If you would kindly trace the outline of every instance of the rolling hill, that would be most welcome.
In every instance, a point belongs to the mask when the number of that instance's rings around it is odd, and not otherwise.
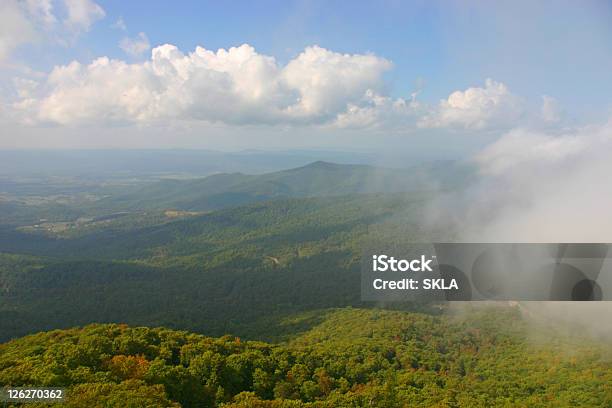
[[[516,406],[543,407],[610,406],[612,398],[609,346],[585,337],[566,337],[550,327],[536,329],[542,341],[534,342],[534,328],[517,307],[476,308],[458,315],[439,305],[383,305],[360,301],[360,262],[362,248],[372,240],[394,242],[451,240],[453,230],[434,231],[426,225],[424,209],[439,188],[454,187],[470,175],[443,165],[436,177],[415,172],[408,174],[397,170],[316,162],[304,167],[260,175],[222,174],[196,180],[170,181],[148,184],[98,202],[101,224],[66,234],[31,233],[8,224],[0,228],[0,342],[0,385],[67,387],[69,397],[64,406],[153,407],[299,408],[431,406],[460,407]],[[194,212],[177,218],[162,215],[167,207]],[[112,211],[128,209],[131,215],[114,217]]]
[[[157,225],[115,230],[105,229],[73,238],[54,238],[9,230],[0,231],[0,244],[6,253],[0,256],[0,280],[4,287],[0,301],[0,338],[5,339],[40,330],[99,322],[123,321],[131,324],[167,326],[219,335],[229,332],[239,335],[266,339],[273,335],[283,335],[286,330],[278,324],[288,314],[321,308],[361,304],[359,269],[362,244],[371,236],[389,234],[409,240],[424,237],[427,232],[420,227],[422,206],[428,195],[373,194],[318,198],[282,199],[222,210]]]
[[[69,235],[31,233],[9,226],[0,226],[0,339],[6,339],[40,330],[99,322],[125,321],[131,324],[160,325],[220,335],[228,331],[257,338],[268,338],[287,332],[277,323],[289,314],[324,307],[359,305],[359,259],[364,238],[384,230],[396,231],[405,238],[412,239],[422,234],[420,211],[432,193],[413,190],[409,193],[394,193],[412,188],[426,190],[423,173],[414,172],[410,177],[396,170],[357,165],[340,165],[317,161],[304,167],[260,175],[224,174],[188,181],[161,181],[96,204],[107,211],[115,205],[117,210],[138,209],[133,216],[120,217],[95,228],[81,228]],[[146,206],[207,210],[204,214],[173,218],[160,216],[156,211],[140,212]],[[445,166],[439,173],[452,177]],[[370,193],[380,189],[387,193]]]

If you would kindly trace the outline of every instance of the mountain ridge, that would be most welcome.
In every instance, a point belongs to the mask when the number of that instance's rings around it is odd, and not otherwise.
[[[99,208],[140,210],[168,208],[187,211],[209,211],[279,198],[319,197],[367,193],[386,193],[424,191],[457,187],[464,184],[470,177],[470,169],[466,166],[452,162],[417,166],[403,169],[380,167],[362,164],[341,164],[319,160],[299,167],[256,175],[250,175],[238,172],[213,174],[204,178],[185,180],[172,179],[164,180],[125,191],[99,201],[92,206]]]

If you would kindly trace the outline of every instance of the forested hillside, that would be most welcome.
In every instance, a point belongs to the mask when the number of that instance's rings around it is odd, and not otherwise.
[[[407,240],[434,238],[420,226],[422,205],[427,195],[361,195],[338,197],[279,200],[210,213],[158,225],[123,229],[105,229],[70,238],[55,238],[6,230],[0,237],[0,245],[8,254],[0,255],[0,276],[2,283],[0,302],[0,338],[4,340],[35,331],[99,322],[123,322],[142,325],[160,325],[218,335],[227,333],[265,339],[282,334],[289,329],[277,325],[282,317],[301,311],[361,304],[359,268],[362,246],[370,238],[392,233]]]
[[[352,309],[330,310],[318,314],[319,322],[311,329],[280,344],[253,342],[230,336],[215,338],[160,328],[130,327],[123,325],[92,325],[81,329],[59,330],[33,335],[0,345],[0,384],[68,387],[66,407],[98,406],[130,408],[143,407],[343,407],[489,407],[493,406],[556,407],[609,407],[612,403],[612,365],[605,348],[582,339],[559,338],[540,344],[529,341],[528,328],[515,308],[473,311],[468,317],[446,317],[415,313]]]
[[[120,211],[131,202],[139,210],[109,213],[104,211],[87,222],[42,229],[0,225],[0,342],[0,385],[67,386],[69,398],[65,406],[146,407],[468,407],[513,406],[534,407],[608,407],[612,404],[610,343],[561,335],[552,327],[534,329],[516,307],[478,308],[456,316],[441,304],[374,304],[360,301],[360,265],[363,247],[371,243],[431,242],[452,240],[456,232],[447,228],[435,230],[426,209],[436,193],[424,190],[369,192],[372,168],[317,163],[303,168],[255,176],[230,174],[189,181],[149,184],[132,196],[111,196]],[[210,197],[228,197],[228,193],[246,194],[246,204],[221,200],[223,209],[176,205],[183,210],[169,211],[165,206],[184,198],[184,203],[211,203]],[[142,209],[137,198],[149,194],[158,209]],[[60,217],[65,207],[46,204],[39,208],[58,209],[49,216]],[[15,213],[33,217],[15,206]]]

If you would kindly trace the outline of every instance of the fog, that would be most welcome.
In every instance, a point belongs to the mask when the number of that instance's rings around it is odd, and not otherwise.
[[[558,131],[516,129],[507,133],[466,161],[477,167],[478,179],[466,190],[442,195],[429,209],[429,222],[437,227],[444,225],[456,232],[459,240],[465,242],[532,242],[537,243],[612,242],[612,180],[612,122]],[[573,332],[585,330],[596,336],[612,336],[612,321],[607,317],[612,311],[612,302],[523,302],[519,306],[524,315],[536,324],[557,325],[560,330]]]

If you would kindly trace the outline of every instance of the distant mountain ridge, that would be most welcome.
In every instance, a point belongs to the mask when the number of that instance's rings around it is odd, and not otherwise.
[[[384,193],[422,191],[456,187],[463,184],[469,178],[470,170],[465,166],[452,162],[444,162],[404,169],[386,168],[360,164],[339,164],[322,161],[316,161],[307,165],[291,169],[257,175],[248,175],[240,173],[221,173],[194,180],[165,180],[132,189],[99,201],[95,206],[135,210],[169,208],[190,211],[209,211],[279,198],[319,197],[366,193]]]

